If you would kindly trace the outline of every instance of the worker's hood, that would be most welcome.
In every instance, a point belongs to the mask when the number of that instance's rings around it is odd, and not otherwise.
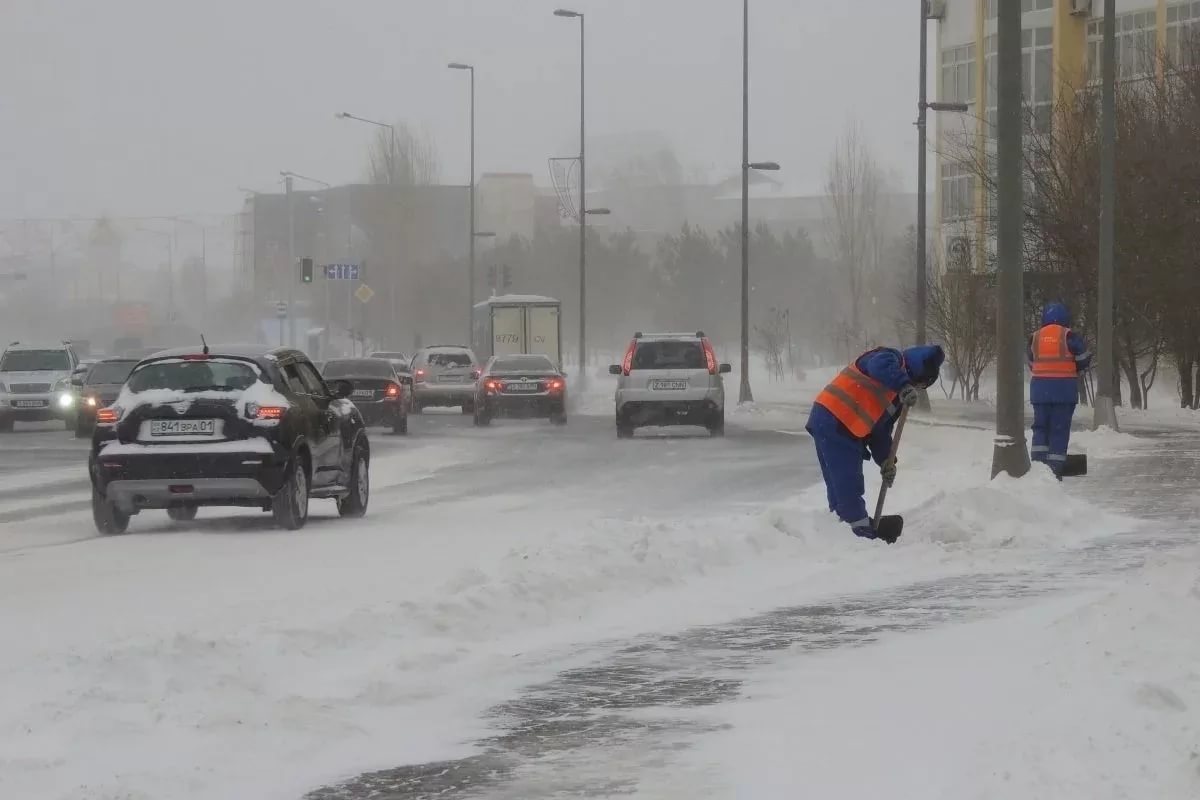
[[[943,349],[937,345],[926,345],[907,348],[903,352],[906,372],[913,383],[923,387],[931,386],[937,379],[945,357]]]
[[[1065,305],[1061,303],[1050,303],[1045,307],[1042,317],[1042,325],[1059,325],[1065,327],[1070,327],[1071,322],[1070,313]]]

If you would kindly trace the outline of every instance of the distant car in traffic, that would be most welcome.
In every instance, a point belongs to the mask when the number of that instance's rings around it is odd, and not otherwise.
[[[422,348],[415,353],[412,361],[413,389],[412,412],[419,413],[426,407],[447,407],[460,406],[464,414],[472,413],[475,395],[475,383],[476,359],[472,349],[461,346],[440,345]]]
[[[79,361],[68,343],[55,346],[37,346],[13,342],[0,357],[0,432],[11,432],[16,421],[39,421],[64,420],[69,430],[74,424],[73,398],[71,394],[70,378]]]
[[[72,377],[72,384],[75,412],[75,438],[84,438],[91,435],[95,425],[96,413],[99,409],[110,406],[116,399],[124,383],[138,360],[133,358],[112,358],[98,361]]]
[[[556,424],[566,424],[566,377],[546,355],[507,355],[492,357],[477,375],[474,405],[474,425],[486,426],[496,417],[544,417]]]
[[[393,434],[408,434],[408,412],[411,400],[409,393],[391,362],[380,358],[345,358],[326,361],[321,371],[324,378],[329,381],[340,379],[349,381],[354,386],[350,399],[360,411],[367,426],[385,426],[391,428]]]
[[[173,349],[137,363],[114,403],[98,410],[89,459],[94,523],[102,534],[125,532],[132,516],[146,509],[164,509],[174,521],[192,520],[200,506],[258,507],[273,513],[276,524],[292,531],[305,525],[311,499],[333,498],[342,517],[363,517],[369,498],[370,445],[361,413],[348,398],[354,388],[347,380],[327,384],[302,352],[288,348],[272,349],[253,345]]]
[[[645,334],[638,332],[627,348],[622,364],[610,366],[610,373],[619,377],[615,397],[615,421],[618,438],[630,438],[639,427],[684,425],[705,427],[712,436],[724,436],[725,391],[722,376],[731,372],[730,365],[718,361],[711,342],[703,332]]]

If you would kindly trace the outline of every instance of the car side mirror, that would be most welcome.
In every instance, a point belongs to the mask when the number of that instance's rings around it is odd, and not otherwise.
[[[610,365],[608,370],[610,375],[621,375],[623,372],[623,368],[619,365],[614,364]]]
[[[84,384],[84,376],[81,374],[76,374],[71,377],[70,382],[71,385],[76,388],[81,388]]]
[[[335,399],[344,399],[350,396],[354,390],[353,384],[347,380],[342,379],[340,380],[335,380],[330,387],[332,394]]]
[[[722,363],[719,367],[719,374],[727,374],[731,373],[732,369],[731,365],[727,363]]]

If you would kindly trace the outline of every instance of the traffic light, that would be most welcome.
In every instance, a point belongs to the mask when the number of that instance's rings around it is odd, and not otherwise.
[[[314,263],[312,258],[301,258],[301,277],[302,283],[307,284],[313,283],[314,277]]]

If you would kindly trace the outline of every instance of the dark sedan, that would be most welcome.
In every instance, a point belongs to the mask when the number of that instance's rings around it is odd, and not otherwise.
[[[408,433],[408,415],[411,399],[402,379],[389,360],[378,358],[347,358],[329,360],[322,366],[322,375],[327,380],[346,380],[354,386],[350,399],[358,408],[368,426],[385,426],[391,428],[393,434],[403,435]]]
[[[486,426],[497,416],[523,418],[547,418],[555,424],[566,424],[566,377],[546,355],[508,355],[492,357],[477,375],[474,411],[474,423],[479,426]]]
[[[95,425],[97,410],[111,405],[116,399],[134,366],[138,363],[137,359],[129,358],[113,358],[99,361],[93,364],[84,372],[72,378],[72,385],[76,408],[75,429],[75,438],[84,438],[91,435]]]

